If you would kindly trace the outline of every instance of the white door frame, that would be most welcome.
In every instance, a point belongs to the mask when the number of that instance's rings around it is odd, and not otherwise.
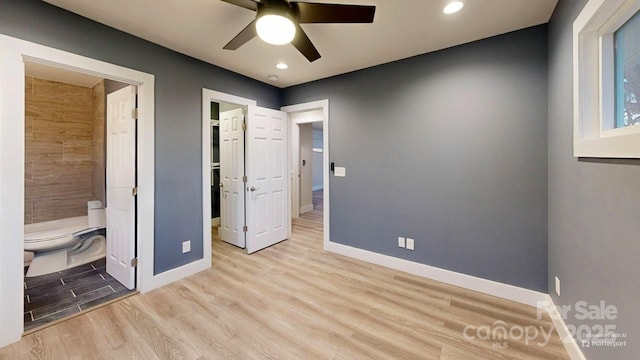
[[[306,165],[301,164],[304,162],[302,151],[301,134],[301,125],[310,125],[311,136],[313,133],[313,129],[312,125],[322,121],[323,117],[321,109],[317,109],[313,113],[307,114],[302,118],[291,117],[291,125],[296,124],[291,133],[292,137],[291,148],[295,150],[292,155],[292,163],[293,169],[291,173],[291,186],[295,188],[291,201],[291,211],[296,213],[291,218],[297,218],[302,214],[313,210],[313,200],[311,203],[303,204],[303,192],[310,191],[312,196],[313,190],[313,142],[313,138],[311,138],[310,148],[311,156],[307,161],[308,165],[309,176],[308,183],[303,183],[304,173]]]
[[[137,210],[138,214],[137,249],[139,264],[137,271],[137,288],[142,292],[150,291],[168,281],[168,276],[154,275],[154,140],[154,76],[149,74],[115,65],[0,34],[0,293],[4,294],[0,299],[0,347],[19,340],[23,332],[23,252],[24,220],[25,98],[24,94],[25,80],[25,61],[34,62],[138,86],[139,115],[138,124],[138,158],[137,162],[138,184]]]
[[[292,105],[281,107],[281,111],[288,112],[290,121],[289,133],[290,143],[289,160],[291,172],[291,200],[296,196],[299,200],[299,181],[295,181],[297,176],[294,172],[298,167],[294,163],[294,152],[299,149],[299,124],[318,121],[318,119],[312,119],[302,120],[298,122],[291,117],[291,113],[303,112],[315,110],[321,110],[323,115],[322,117],[323,127],[323,223],[323,249],[327,251],[330,241],[330,211],[329,202],[330,193],[329,189],[330,185],[329,180],[330,175],[329,166],[329,99],[322,100]],[[299,214],[299,205],[296,212],[292,207],[292,217],[297,217],[296,214]],[[290,229],[289,234],[292,234]]]
[[[288,112],[290,123],[291,155],[290,159],[291,177],[291,185],[292,190],[291,203],[291,210],[292,218],[299,218],[301,210],[301,204],[300,200],[301,194],[301,175],[300,142],[300,125],[324,121],[324,112],[322,108],[305,108],[301,110],[296,110]],[[308,106],[317,106],[315,102]]]
[[[223,102],[247,106],[252,105],[257,105],[257,101],[252,99],[245,98],[221,92],[203,88],[202,93],[202,157],[203,179],[203,225],[204,261],[211,265],[211,229],[212,225],[211,214],[211,140],[210,138],[211,102]]]

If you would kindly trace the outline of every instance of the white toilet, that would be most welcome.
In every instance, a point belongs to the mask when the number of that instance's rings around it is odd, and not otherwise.
[[[104,257],[106,252],[106,216],[105,211],[100,201],[89,201],[87,216],[83,216],[25,225],[24,248],[25,252],[33,252],[34,256],[29,266],[26,276],[30,277],[44,275],[91,262]]]

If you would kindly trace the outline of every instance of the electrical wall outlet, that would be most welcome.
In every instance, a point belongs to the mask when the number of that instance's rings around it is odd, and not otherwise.
[[[189,240],[182,242],[182,254],[187,253],[191,251],[191,241]]]
[[[398,240],[398,247],[405,248],[405,238],[403,237],[399,237],[397,238]]]
[[[406,241],[406,249],[410,250],[414,250],[414,239],[410,238],[407,238]]]
[[[560,297],[560,280],[556,275],[555,280],[555,291],[558,297],[559,295]]]

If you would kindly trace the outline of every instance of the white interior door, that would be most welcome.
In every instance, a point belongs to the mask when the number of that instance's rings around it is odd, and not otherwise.
[[[245,234],[244,230],[245,220],[245,191],[243,178],[245,174],[245,146],[243,125],[245,119],[244,110],[241,108],[220,113],[220,173],[221,193],[220,200],[221,204],[220,233],[221,240],[245,249]]]
[[[290,207],[288,189],[289,181],[287,127],[287,115],[283,112],[250,105],[247,124],[247,144],[246,173],[248,180],[246,185],[247,197],[246,203],[247,225],[247,252],[252,253],[270,246],[287,238],[290,218]]]
[[[136,185],[136,126],[133,111],[136,106],[136,87],[128,86],[113,93],[107,95],[107,124],[106,175],[107,197],[106,212],[107,221],[106,262],[107,272],[129,289],[135,289],[135,274],[131,262],[135,257],[135,197],[133,191]]]

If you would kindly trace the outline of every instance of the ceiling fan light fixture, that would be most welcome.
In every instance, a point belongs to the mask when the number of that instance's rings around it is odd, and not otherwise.
[[[444,7],[443,12],[445,14],[451,14],[455,13],[459,11],[464,7],[464,3],[461,1],[454,1],[449,3]]]
[[[256,23],[256,30],[259,37],[267,43],[274,45],[283,45],[288,44],[295,38],[296,32],[296,28],[292,20],[285,16],[277,14],[266,14],[259,17]]]
[[[315,46],[300,24],[337,24],[341,23],[356,24],[366,24],[373,23],[376,7],[369,5],[357,5],[347,4],[302,2],[295,0],[221,0],[227,3],[257,12],[255,19],[226,44],[222,49],[231,50],[236,50],[257,36],[267,43],[277,45],[291,44],[310,62],[314,62],[322,57]]]

